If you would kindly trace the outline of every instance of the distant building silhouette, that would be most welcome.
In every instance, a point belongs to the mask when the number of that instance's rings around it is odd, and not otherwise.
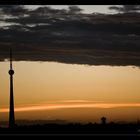
[[[137,123],[139,126],[140,122],[139,119],[137,119]]]
[[[14,102],[13,87],[13,79],[14,71],[12,65],[12,49],[10,49],[10,68],[9,72],[10,78],[10,101],[9,116],[9,127],[11,128],[15,127],[15,122],[14,107]]]
[[[102,117],[101,120],[101,122],[103,125],[106,124],[106,117]]]

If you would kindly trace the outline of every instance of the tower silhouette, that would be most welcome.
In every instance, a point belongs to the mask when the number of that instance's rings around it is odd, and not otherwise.
[[[10,78],[10,101],[9,116],[9,127],[11,128],[15,127],[15,122],[14,107],[14,102],[13,87],[13,79],[14,71],[12,65],[12,49],[10,49],[10,68],[9,72]]]
[[[101,122],[104,126],[106,123],[106,117],[102,117],[101,120]]]

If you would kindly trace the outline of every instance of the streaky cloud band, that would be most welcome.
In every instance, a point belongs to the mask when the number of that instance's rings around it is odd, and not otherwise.
[[[53,104],[41,105],[37,105],[22,107],[17,107],[15,108],[15,112],[21,112],[34,111],[49,110],[63,109],[76,108],[98,108],[105,109],[114,108],[135,107],[140,107],[140,103],[80,103],[76,104],[74,103],[68,104],[64,104],[65,103],[61,104]],[[4,109],[0,109],[0,113],[5,113],[9,111],[9,109],[7,108],[2,108]]]

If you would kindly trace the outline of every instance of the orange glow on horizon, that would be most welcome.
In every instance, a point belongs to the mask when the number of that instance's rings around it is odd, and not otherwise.
[[[71,104],[52,104],[36,105],[32,105],[24,107],[17,107],[15,108],[15,112],[33,111],[42,110],[48,110],[61,109],[76,108],[100,108],[104,109],[111,108],[126,107],[140,107],[140,103],[83,103],[75,104],[77,103],[73,104],[75,103]],[[9,112],[9,109],[7,108],[2,108],[4,109],[0,109],[0,113],[4,113]]]
[[[129,66],[124,67],[122,66],[118,67],[104,66],[93,66],[66,64],[54,62],[26,62],[22,61],[20,62],[14,62],[14,72],[15,70],[14,79],[14,98],[16,119],[60,119],[76,121],[88,121],[97,120],[101,116],[106,116],[113,119],[134,120],[140,116],[140,85],[139,87],[140,79],[140,69]],[[0,110],[0,120],[8,120],[9,104],[9,90],[10,86],[9,81],[9,76],[8,72],[9,68],[9,62],[1,62],[1,81]]]

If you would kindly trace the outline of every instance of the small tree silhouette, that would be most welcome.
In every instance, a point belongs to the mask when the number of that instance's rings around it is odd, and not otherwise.
[[[106,117],[102,117],[101,120],[101,124],[105,125],[106,123]]]

